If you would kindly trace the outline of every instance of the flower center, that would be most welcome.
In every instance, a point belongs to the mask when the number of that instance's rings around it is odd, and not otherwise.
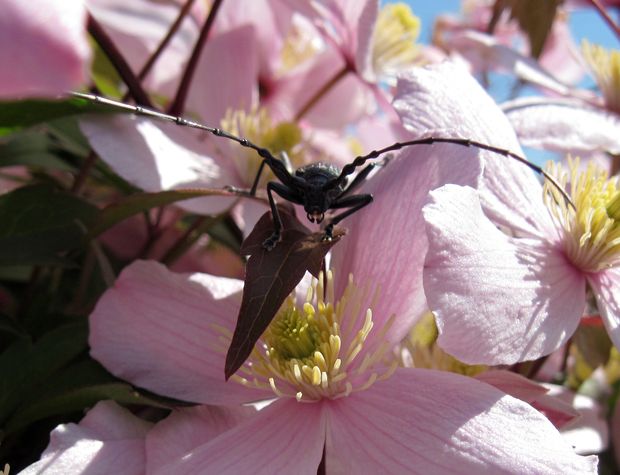
[[[324,47],[324,45],[320,38],[309,24],[304,23],[304,18],[297,15],[293,17],[293,22],[288,32],[280,54],[280,67],[279,74],[283,75],[315,57]]]
[[[605,102],[607,108],[615,112],[620,113],[620,51],[616,50],[608,50],[598,45],[594,45],[584,40],[582,46],[582,50],[585,58],[589,65],[604,98]]]
[[[420,20],[412,12],[408,5],[401,3],[385,5],[379,13],[373,37],[372,62],[374,70],[377,74],[389,74],[412,64],[418,55],[418,49],[415,44],[420,30]]]
[[[544,199],[554,218],[563,231],[565,248],[569,258],[576,266],[585,271],[596,272],[620,264],[620,183],[618,178],[609,179],[606,171],[600,169],[593,164],[589,164],[585,172],[578,172],[578,160],[569,160],[569,172],[565,171],[560,164],[552,162],[548,164],[547,171],[555,177],[564,188],[570,179],[570,195],[576,209],[569,206],[556,188],[548,184],[544,184]]]
[[[429,311],[418,322],[411,330],[407,338],[404,339],[400,346],[400,354],[402,366],[440,370],[469,376],[473,376],[485,371],[488,367],[481,365],[469,365],[462,362],[444,352],[436,343],[438,335],[438,331],[433,314]]]
[[[295,124],[291,122],[281,122],[277,124],[273,123],[266,109],[254,109],[249,113],[242,110],[233,111],[229,110],[221,123],[222,129],[237,136],[246,138],[258,146],[268,149],[275,156],[285,153],[291,161],[292,166],[296,167],[302,163],[302,136],[301,129]],[[262,159],[254,151],[236,144],[231,144],[236,148],[231,158],[235,161],[238,170],[248,185],[252,184],[255,178]],[[262,180],[258,185],[263,185],[274,177],[269,170],[263,170]]]
[[[333,275],[330,270],[327,274],[327,301],[323,300],[324,290],[323,275],[314,280],[301,307],[297,307],[294,296],[289,297],[255,347],[251,356],[232,379],[244,385],[266,389],[270,388],[278,397],[294,397],[301,402],[314,402],[325,398],[336,399],[369,387],[377,381],[390,377],[399,363],[393,358],[386,363],[390,347],[382,338],[390,327],[393,316],[373,340],[380,343],[371,349],[364,347],[373,326],[372,310],[360,311],[369,293],[356,286],[351,275],[346,289],[338,302],[334,302],[334,290]]]

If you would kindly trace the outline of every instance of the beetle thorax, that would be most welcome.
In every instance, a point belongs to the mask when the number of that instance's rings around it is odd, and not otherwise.
[[[319,223],[323,221],[325,212],[329,209],[334,201],[344,189],[346,182],[330,189],[326,189],[326,185],[338,178],[340,171],[336,166],[319,162],[302,167],[296,170],[296,176],[302,178],[306,183],[303,196],[303,204],[309,221]]]

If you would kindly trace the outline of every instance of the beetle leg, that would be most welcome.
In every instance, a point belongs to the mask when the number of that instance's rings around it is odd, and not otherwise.
[[[345,190],[340,194],[339,198],[343,198],[344,196],[348,195],[353,191],[360,186],[369,174],[374,168],[376,164],[370,164],[359,172]]]
[[[373,201],[373,196],[369,194],[363,194],[359,195],[351,195],[338,200],[333,203],[330,208],[351,208],[337,215],[330,219],[324,230],[325,233],[324,240],[331,240],[334,225],[338,224],[341,220],[349,216],[369,204]]]
[[[302,203],[298,195],[290,188],[278,182],[269,182],[266,187],[273,220],[274,228],[273,234],[263,242],[263,247],[268,250],[272,250],[281,239],[282,222],[272,192],[276,192],[280,196],[290,202],[300,204]]]

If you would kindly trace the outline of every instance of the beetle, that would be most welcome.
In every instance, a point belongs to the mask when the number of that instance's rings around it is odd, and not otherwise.
[[[221,129],[207,126],[184,118],[167,114],[140,106],[130,105],[93,94],[79,93],[70,93],[75,97],[129,111],[135,114],[172,122],[178,125],[207,131],[215,136],[226,138],[255,151],[262,159],[252,186],[249,190],[243,190],[233,187],[226,187],[230,191],[243,196],[255,196],[261,175],[267,165],[279,181],[268,181],[266,188],[274,226],[273,233],[263,242],[263,247],[268,250],[274,249],[281,237],[282,223],[273,193],[288,201],[303,206],[308,220],[313,223],[321,224],[325,218],[325,213],[331,210],[344,209],[346,210],[328,219],[324,227],[324,239],[329,241],[332,237],[333,227],[345,218],[373,202],[373,195],[351,193],[363,183],[373,169],[373,164],[366,165],[349,183],[349,177],[369,160],[375,159],[386,153],[417,145],[431,145],[435,143],[450,143],[467,147],[473,147],[502,155],[517,160],[543,176],[557,188],[570,206],[575,207],[564,188],[557,181],[540,167],[511,151],[473,140],[462,138],[450,138],[430,136],[396,143],[357,157],[351,162],[340,169],[334,165],[320,162],[303,166],[291,172],[286,154],[277,159],[268,149],[259,146],[244,138],[238,137]]]

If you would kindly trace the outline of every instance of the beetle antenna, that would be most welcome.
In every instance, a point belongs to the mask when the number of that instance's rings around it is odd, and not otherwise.
[[[270,161],[278,161],[268,150],[255,144],[244,138],[240,138],[221,129],[210,127],[200,123],[191,120],[157,111],[152,109],[136,105],[132,105],[117,101],[93,94],[73,92],[69,95],[96,103],[105,105],[128,111],[138,115],[154,118],[174,123],[178,125],[201,130],[206,131],[215,136],[225,138],[234,141],[242,146],[256,151],[261,158]]]
[[[446,138],[429,136],[424,138],[408,141],[395,143],[387,147],[373,151],[365,155],[356,157],[352,162],[344,166],[340,174],[329,186],[333,187],[337,186],[345,180],[347,176],[353,173],[355,169],[365,164],[367,160],[375,159],[387,152],[396,151],[408,146],[417,145],[431,145],[435,143],[450,143],[468,147],[474,147],[511,158],[527,166],[544,177],[547,180],[558,190],[569,205],[574,209],[576,209],[574,204],[567,192],[555,179],[542,168],[536,165],[525,158],[511,151],[473,140],[460,138]]]

